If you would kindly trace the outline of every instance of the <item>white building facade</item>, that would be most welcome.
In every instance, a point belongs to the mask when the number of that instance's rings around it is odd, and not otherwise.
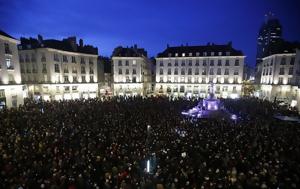
[[[156,83],[155,90],[156,94],[161,95],[206,97],[208,95],[209,83],[214,83],[216,96],[224,98],[230,97],[235,98],[241,96],[244,64],[245,57],[242,52],[236,50],[231,47],[231,44],[225,45],[209,45],[205,46],[189,46],[169,47],[163,52],[159,54],[156,59]]]
[[[151,77],[150,62],[147,58],[147,52],[143,49],[139,49],[135,46],[136,47],[127,48],[119,47],[115,49],[113,55],[112,59],[113,67],[113,87],[114,95],[119,96],[124,96],[122,95],[130,96],[134,96],[138,95],[142,96],[150,94],[151,84]]]
[[[5,106],[9,108],[13,107],[17,107],[23,103],[23,86],[21,83],[20,67],[17,46],[18,41],[4,32],[0,31],[0,108],[3,108]]]
[[[48,47],[46,42],[46,47],[42,47],[43,43],[39,46],[24,44],[19,46],[19,56],[20,60],[22,81],[27,87],[29,97],[32,97],[36,99],[51,100],[66,100],[84,98],[96,98],[98,91],[97,62],[98,54],[93,54],[85,53],[78,51],[72,51],[71,49],[63,50],[54,46]]]
[[[297,49],[292,52],[285,52],[271,55],[264,58],[261,65],[262,66],[261,79],[260,83],[261,85],[261,92],[260,97],[270,100],[274,100],[275,99],[284,101],[287,103],[292,103],[292,101],[299,101],[299,92],[300,92],[299,88],[300,80],[299,82],[300,70],[300,50]],[[299,105],[299,102],[296,103]]]

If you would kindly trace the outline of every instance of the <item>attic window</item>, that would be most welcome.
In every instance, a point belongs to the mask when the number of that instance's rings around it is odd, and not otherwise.
[[[211,52],[211,56],[214,56],[216,54],[213,52]]]
[[[175,56],[178,57],[178,53],[175,53]]]
[[[221,56],[222,56],[222,52],[219,52],[218,55]]]
[[[230,56],[230,52],[226,52],[226,56]]]
[[[207,52],[203,52],[203,56],[207,56]]]
[[[189,53],[190,58],[192,55],[192,53]]]
[[[171,57],[172,55],[172,53],[168,53],[168,57]]]
[[[185,53],[182,53],[182,57],[185,57]]]
[[[200,53],[198,52],[196,52],[196,56],[200,56]]]

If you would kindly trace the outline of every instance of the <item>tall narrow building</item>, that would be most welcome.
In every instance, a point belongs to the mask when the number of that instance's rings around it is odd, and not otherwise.
[[[257,45],[256,66],[256,82],[259,83],[261,74],[261,63],[263,58],[272,54],[273,54],[272,50],[274,46],[278,43],[282,41],[282,27],[279,20],[274,17],[274,14],[270,13],[269,13],[265,15],[265,21],[262,25],[259,31],[257,41]]]
[[[147,56],[147,52],[142,48],[138,48],[135,44],[134,47],[127,48],[119,47],[115,48],[112,56],[113,70],[113,85],[114,95],[123,96],[123,95],[128,96],[134,96],[138,95],[143,96],[151,94],[151,63]]]

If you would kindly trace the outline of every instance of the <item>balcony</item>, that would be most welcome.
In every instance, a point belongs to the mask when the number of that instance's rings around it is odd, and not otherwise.
[[[77,70],[72,70],[73,75],[74,74],[77,74]]]
[[[42,69],[42,73],[47,73],[47,70],[46,69]]]
[[[6,70],[14,70],[14,66],[10,66],[6,68],[8,69]]]

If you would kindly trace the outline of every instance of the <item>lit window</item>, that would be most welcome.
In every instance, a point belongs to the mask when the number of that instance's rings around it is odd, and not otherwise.
[[[136,66],[136,60],[133,60],[132,65],[135,66]]]
[[[13,66],[10,58],[6,58],[6,63],[7,69],[13,69]]]

